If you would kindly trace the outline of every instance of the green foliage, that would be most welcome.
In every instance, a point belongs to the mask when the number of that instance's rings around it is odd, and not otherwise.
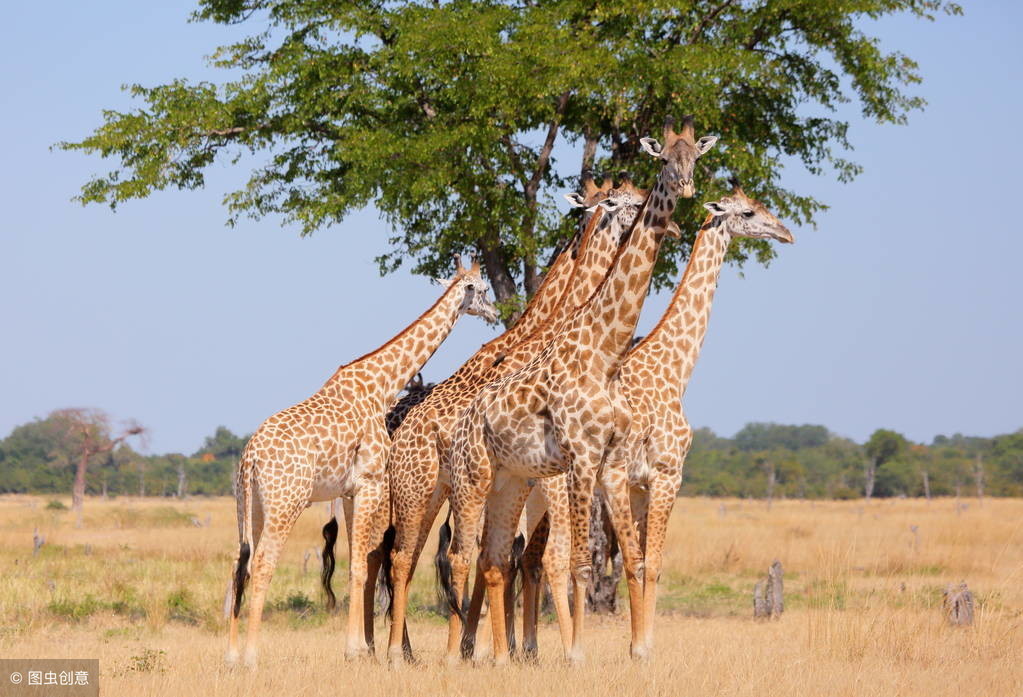
[[[864,446],[831,434],[822,426],[794,426],[757,423],[747,425],[731,439],[718,436],[709,429],[698,429],[686,465],[681,495],[763,497],[766,493],[765,463],[770,462],[774,467],[776,478],[775,497],[852,499],[863,497],[864,463],[868,457],[880,456],[874,491],[875,496],[924,496],[922,471],[927,469],[932,495],[939,496],[974,493],[975,467],[979,458],[984,468],[985,494],[997,496],[1023,496],[1023,430],[991,439],[937,436],[932,445],[910,444],[902,435],[881,428]]]
[[[725,142],[701,160],[700,190],[703,198],[723,194],[729,173],[785,220],[810,223],[825,203],[781,185],[781,160],[798,161],[811,172],[850,181],[861,169],[845,157],[849,123],[835,116],[838,105],[855,100],[864,118],[899,125],[925,101],[906,89],[921,81],[916,62],[898,51],[886,52],[868,31],[873,20],[900,13],[931,20],[937,13],[959,14],[959,5],[945,0],[794,0],[750,3],[713,0],[501,1],[350,3],[316,0],[201,0],[193,19],[251,27],[251,35],[213,51],[211,63],[235,76],[219,84],[178,79],[158,87],[128,86],[139,107],[127,112],[104,111],[102,125],[81,141],[60,143],[58,147],[114,159],[114,169],[84,184],[78,200],[115,206],[167,188],[194,189],[205,185],[205,172],[216,162],[259,153],[263,164],[251,171],[246,186],[225,196],[231,224],[241,216],[279,215],[306,234],[335,225],[353,211],[373,203],[392,227],[391,250],[376,261],[387,272],[411,258],[414,272],[436,276],[446,272],[452,250],[479,249],[499,301],[507,303],[522,290],[533,292],[541,261],[573,228],[554,206],[559,193],[574,185],[565,178],[587,166],[572,147],[588,140],[597,146],[595,167],[612,173],[629,169],[639,182],[650,181],[658,165],[639,151],[638,138],[659,134],[666,115],[695,114],[700,132],[720,134]],[[672,284],[704,214],[697,201],[684,201],[678,213],[684,239],[667,245],[655,275],[658,286]],[[733,246],[730,259],[768,261],[774,252],[761,241],[746,240]]]
[[[863,496],[864,465],[868,457],[880,455],[874,496],[924,496],[922,472],[926,469],[933,496],[973,495],[978,464],[982,467],[986,495],[1023,497],[1023,429],[993,438],[938,435],[930,445],[912,444],[894,431],[880,429],[863,445],[832,434],[823,426],[750,423],[731,438],[719,436],[707,428],[697,429],[686,463],[682,495],[760,497],[766,496],[768,464],[775,473],[774,497],[854,499]],[[177,492],[178,464],[185,463],[188,475],[187,494],[230,495],[234,466],[246,440],[219,426],[194,456],[172,455],[142,456],[123,446],[89,485],[89,493],[100,493],[100,476],[105,477],[109,494],[137,494],[141,472],[148,495],[174,496]],[[62,490],[64,469],[54,467],[47,454],[51,450],[44,438],[29,449],[22,448],[27,434],[39,421],[15,428],[7,438],[0,441],[0,493],[48,493]],[[139,510],[114,506],[104,511],[104,523],[126,528],[191,526],[193,515],[169,506]],[[44,508],[56,511],[64,509],[60,501],[53,500]],[[45,545],[41,554],[57,553],[58,546]],[[291,610],[304,613],[301,598]]]
[[[47,610],[55,616],[68,621],[78,622],[87,618],[103,608],[103,604],[91,595],[87,595],[83,598],[79,599],[62,598],[51,601],[47,606]]]
[[[69,509],[62,501],[55,499],[51,499],[45,507],[46,510],[65,511]]]
[[[222,426],[204,441],[203,447],[192,456],[173,454],[143,456],[124,444],[94,463],[87,480],[86,492],[90,494],[129,495],[139,494],[167,496],[177,495],[180,466],[185,468],[187,484],[185,493],[193,495],[222,495],[231,493],[234,467],[247,440]],[[0,441],[0,493],[19,493],[64,494],[71,490],[73,471],[63,449],[65,432],[53,416],[16,427],[8,436]],[[116,508],[107,514],[114,518],[112,522],[122,527],[152,526],[169,527],[191,525],[190,516],[170,508],[142,512]],[[47,510],[64,511],[67,507],[55,498],[46,505]]]

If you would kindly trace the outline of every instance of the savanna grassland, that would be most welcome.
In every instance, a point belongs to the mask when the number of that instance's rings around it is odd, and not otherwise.
[[[446,629],[435,607],[432,570],[422,566],[416,578],[410,632],[422,664],[395,670],[371,661],[346,663],[341,656],[343,616],[323,612],[317,585],[317,561],[306,553],[319,543],[325,508],[315,505],[301,517],[271,586],[258,672],[223,666],[226,632],[221,605],[237,542],[233,499],[87,499],[83,526],[45,497],[0,496],[0,657],[100,658],[103,695],[341,695],[352,694],[549,695],[672,694],[705,695],[1023,695],[1023,500],[955,501],[951,499],[832,502],[776,501],[770,509],[760,501],[683,498],[676,505],[663,577],[654,661],[642,665],[627,659],[627,616],[588,618],[586,665],[569,669],[562,661],[556,626],[548,616],[540,630],[540,663],[494,668],[487,665],[447,667],[441,661]],[[786,613],[779,621],[753,621],[750,589],[775,557],[785,564]],[[958,629],[945,625],[941,609],[942,588],[965,579],[979,602],[975,626]],[[33,530],[47,539],[34,556]],[[378,619],[378,641],[387,625]]]

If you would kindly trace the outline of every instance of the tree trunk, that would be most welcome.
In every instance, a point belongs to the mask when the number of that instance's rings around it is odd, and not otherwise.
[[[773,502],[773,495],[776,483],[776,471],[773,463],[767,463],[768,471],[766,495],[767,501],[767,509],[770,510]]]
[[[623,573],[623,558],[609,518],[608,508],[600,495],[593,497],[590,526],[590,549],[592,565],[592,572],[587,591],[587,607],[590,612],[605,614],[614,614],[617,610],[617,589]]]
[[[84,451],[80,454],[76,470],[72,493],[72,511],[76,512],[80,517],[84,502],[85,486],[85,480],[89,457],[88,451]]]
[[[145,470],[144,465],[141,461],[138,463],[139,483],[139,497],[145,497],[145,485],[144,478]]]
[[[518,288],[509,270],[508,265],[496,241],[492,242],[482,242],[480,250],[483,264],[497,303],[505,306],[515,300],[518,295]],[[521,307],[502,320],[506,328],[511,327],[521,314]]]
[[[877,458],[869,458],[865,466],[865,497],[867,501],[871,500],[874,488],[876,474],[877,462]]]
[[[978,503],[982,505],[984,493],[984,468],[982,455],[978,454],[976,457],[974,467],[974,475],[976,486],[976,492],[978,500]]]
[[[186,491],[187,481],[184,461],[183,459],[179,462],[178,469],[178,479],[177,498],[182,499],[184,498]]]
[[[924,491],[926,500],[930,503],[931,497],[931,492],[929,482],[929,473],[927,469],[922,470],[922,475]]]

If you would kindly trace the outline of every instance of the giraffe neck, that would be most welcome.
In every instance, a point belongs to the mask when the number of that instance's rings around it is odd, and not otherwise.
[[[564,331],[566,323],[572,321],[573,314],[591,295],[606,275],[615,255],[623,231],[616,215],[608,222],[601,221],[606,215],[602,210],[595,213],[589,220],[580,243],[580,251],[570,287],[565,293],[552,317],[527,338],[510,349],[499,364],[494,365],[482,379],[488,383],[518,370],[534,358],[560,333]]]
[[[482,347],[455,372],[449,379],[461,384],[467,381],[489,381],[505,375],[522,362],[507,360],[510,356],[529,351],[535,352],[532,347],[538,337],[546,336],[551,325],[559,323],[575,306],[566,307],[566,300],[576,286],[580,271],[584,264],[590,264],[591,247],[595,244],[595,237],[600,237],[599,228],[603,213],[599,212],[591,216],[584,230],[575,257],[568,248],[561,253],[521,318],[506,332]]]
[[[560,302],[573,277],[576,261],[569,245],[558,254],[537,290],[527,304],[522,314],[513,326],[523,337],[530,334],[556,313],[560,306]]]
[[[629,234],[629,239],[619,248],[612,265],[606,276],[577,317],[573,332],[580,346],[591,348],[594,353],[594,363],[589,369],[602,371],[605,379],[609,379],[618,371],[621,361],[630,345],[651,278],[658,251],[677,202],[677,193],[666,182],[668,171],[673,165],[669,163],[663,168],[656,184],[638,214]]]
[[[714,296],[731,237],[720,223],[720,218],[710,217],[700,229],[684,273],[666,311],[655,327],[631,352],[656,376],[654,381],[660,385],[677,385],[679,400],[684,393],[699,355],[705,337]]]
[[[573,311],[584,304],[592,295],[606,275],[615,257],[623,231],[617,215],[608,217],[602,208],[597,210],[589,220],[580,247],[582,251],[579,257],[569,290],[565,294],[553,319],[560,319],[570,316]]]
[[[362,378],[360,383],[376,393],[370,397],[380,400],[386,409],[396,395],[421,368],[446,338],[461,314],[460,309],[464,296],[463,285],[455,281],[434,304],[416,320],[380,348],[340,368],[323,388],[328,389],[339,381],[342,372],[355,373]]]

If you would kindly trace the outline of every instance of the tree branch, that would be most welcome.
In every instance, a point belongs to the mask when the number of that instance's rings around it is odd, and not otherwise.
[[[734,0],[725,0],[716,7],[702,19],[690,34],[687,40],[688,45],[694,43],[700,36],[710,23],[714,21],[721,12],[734,2]]]
[[[535,208],[536,202],[536,195],[541,180],[546,170],[550,160],[550,156],[556,139],[559,126],[567,107],[571,92],[566,90],[559,98],[554,118],[549,126],[543,147],[542,147],[532,176],[527,184],[525,194],[531,208]]]

